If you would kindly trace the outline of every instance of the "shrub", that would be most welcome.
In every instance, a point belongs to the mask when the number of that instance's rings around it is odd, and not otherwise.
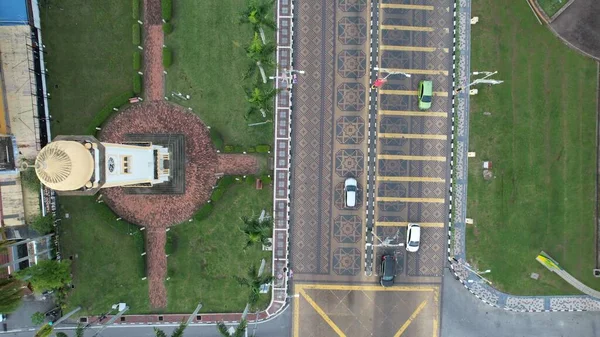
[[[224,148],[224,152],[226,153],[230,153],[234,152],[234,146],[230,145],[225,145]]]
[[[170,67],[173,61],[173,57],[172,52],[170,48],[165,46],[164,48],[163,46],[163,64],[164,68],[166,68]]]
[[[194,215],[194,219],[198,221],[202,220],[206,218],[211,214],[214,207],[212,203],[207,203],[201,207]]]
[[[101,109],[94,117],[93,121],[88,127],[86,134],[90,134],[92,135],[96,133],[96,127],[100,127],[110,116],[114,111],[113,108],[118,108],[128,103],[130,98],[134,95],[132,91],[129,91],[122,94],[111,99],[108,104]]]
[[[45,216],[38,215],[31,223],[30,226],[37,232],[42,235],[44,235],[50,233],[54,231],[54,219],[52,215],[53,214],[48,214]]]
[[[69,260],[58,261],[56,260],[40,260],[37,264],[25,269],[20,270],[14,274],[17,279],[22,280],[27,280],[33,287],[36,292],[40,293],[45,290],[52,290],[59,289],[71,283],[72,281],[70,264]]]
[[[165,34],[169,34],[173,31],[173,27],[172,23],[168,22],[165,22],[162,27]]]
[[[226,188],[233,184],[235,182],[235,178],[236,177],[232,176],[227,175],[229,176],[224,176],[219,180],[218,184],[219,188]]]
[[[264,185],[270,185],[272,182],[272,177],[268,176],[270,175],[265,174],[260,177],[262,178],[260,178]]]
[[[136,95],[141,93],[142,91],[142,77],[139,73],[135,73],[133,79],[133,91]]]
[[[58,332],[57,334],[56,332],[56,337],[68,337],[68,335],[66,333],[62,332]]]
[[[271,150],[271,146],[266,144],[262,144],[264,145],[257,145],[256,148],[256,152],[261,153],[267,153]]]
[[[213,190],[211,197],[212,202],[218,202],[226,191],[226,189],[221,187],[218,187]]]
[[[134,45],[139,46],[141,42],[141,28],[139,24],[138,23],[134,23],[132,26],[132,40]]]
[[[223,149],[224,143],[221,135],[215,128],[211,128],[210,131],[210,137],[216,149],[222,151]]]
[[[42,328],[38,330],[34,336],[35,337],[49,337],[51,334],[53,330],[53,326],[47,324],[42,327]]]
[[[256,181],[256,177],[253,175],[248,175],[247,177],[246,175],[245,182],[249,185],[254,185]]]
[[[140,16],[140,0],[132,0],[132,7],[133,13],[132,11],[132,16],[134,20],[139,20]]]
[[[170,255],[176,252],[178,238],[175,234],[174,231],[169,231],[167,235],[167,237],[165,247],[165,251],[167,255]]]
[[[256,152],[256,148],[251,146],[252,147],[248,147],[246,150],[247,153],[254,153]]]
[[[33,167],[30,167],[30,168],[23,170],[20,171],[20,176],[22,185],[31,190],[38,191],[39,191],[40,187],[41,187],[39,179]]]
[[[239,145],[235,145],[237,146],[234,146],[234,152],[236,153],[240,153],[244,152],[244,147]]]
[[[141,51],[138,50],[133,53],[133,67],[135,71],[139,71],[141,68],[142,58]]]
[[[35,312],[35,313],[31,315],[31,321],[33,325],[40,325],[45,322],[45,317],[44,313],[40,312]]]
[[[162,10],[162,14],[163,20],[168,21],[172,18],[172,13],[173,7],[172,0],[162,0],[161,3]]]

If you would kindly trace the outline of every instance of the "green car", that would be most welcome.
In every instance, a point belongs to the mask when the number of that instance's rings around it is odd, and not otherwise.
[[[427,110],[427,109],[431,108],[432,96],[433,95],[432,88],[432,81],[424,80],[426,81],[420,81],[419,86],[418,94],[419,108],[421,110]]]

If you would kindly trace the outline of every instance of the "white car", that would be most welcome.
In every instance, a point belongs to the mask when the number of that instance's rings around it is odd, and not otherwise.
[[[419,248],[420,242],[420,235],[421,229],[419,225],[414,223],[409,223],[408,225],[406,237],[406,250],[409,252],[417,252]]]
[[[347,178],[345,181],[344,185],[345,201],[345,207],[349,208],[353,208],[356,207],[357,191],[357,183],[356,179],[352,178]]]

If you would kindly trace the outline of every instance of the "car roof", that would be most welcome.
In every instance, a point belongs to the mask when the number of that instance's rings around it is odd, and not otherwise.
[[[420,230],[421,230],[420,226],[411,226],[411,237],[408,239],[411,240],[414,238],[420,238]]]
[[[422,81],[421,82],[423,86],[423,90],[427,92],[431,92],[432,90],[432,81],[426,80]]]

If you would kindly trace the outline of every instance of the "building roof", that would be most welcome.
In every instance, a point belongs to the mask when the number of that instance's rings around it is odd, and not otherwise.
[[[28,17],[26,4],[26,0],[2,0],[0,3],[0,25],[24,25],[28,24]]]
[[[85,186],[92,178],[94,171],[94,159],[91,153],[83,144],[75,141],[54,141],[43,148],[37,156],[35,164],[36,173],[41,182],[46,186],[52,189],[60,191],[71,191],[79,189]]]

